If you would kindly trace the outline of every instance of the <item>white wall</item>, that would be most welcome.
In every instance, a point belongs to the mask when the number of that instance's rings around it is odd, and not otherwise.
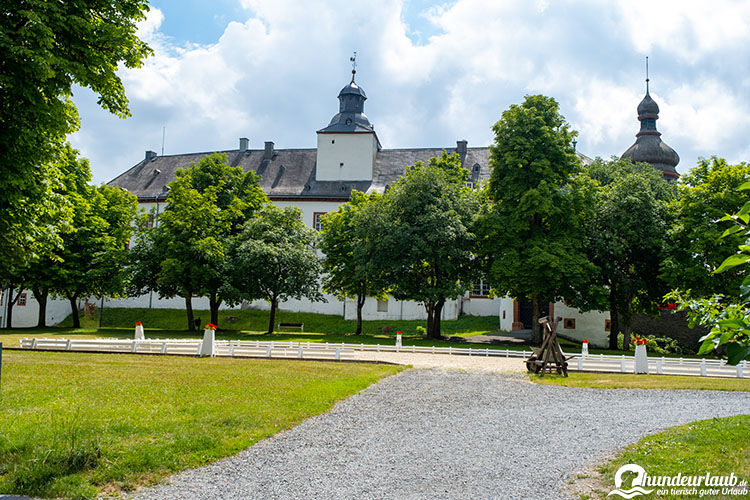
[[[514,300],[509,297],[504,297],[498,300],[500,300],[499,310],[500,308],[500,329],[509,332],[513,330],[512,326],[514,318],[513,315],[513,306]]]
[[[369,132],[361,133],[318,133],[317,140],[317,160],[316,179],[323,181],[358,180],[371,180],[373,176],[373,169],[377,147],[377,141],[374,133]]]
[[[275,201],[274,204],[278,207],[282,209],[289,206],[294,206],[300,208],[302,212],[301,216],[304,224],[309,227],[313,227],[314,215],[316,213],[325,213],[335,211],[343,202],[313,201]]]
[[[468,293],[463,299],[463,308],[462,312],[464,315],[475,316],[495,316],[501,313],[501,298],[474,297],[470,297]]]
[[[31,290],[25,290],[26,296],[26,306],[16,304],[13,308],[12,324],[13,328],[21,328],[34,327],[38,324],[39,304],[34,298]],[[71,313],[70,302],[66,299],[54,299],[48,297],[46,316],[46,324],[50,326],[55,325],[65,319]],[[0,312],[0,325],[7,327],[6,323],[7,305],[7,290],[5,290],[2,302],[2,309]]]
[[[605,321],[610,319],[609,312],[596,311],[582,312],[575,308],[568,306],[561,302],[556,302],[554,308],[554,314],[563,318],[557,329],[558,333],[562,336],[567,337],[580,341],[587,339],[591,347],[608,347],[609,337],[609,332],[605,330]],[[575,319],[575,328],[565,328],[565,319]]]

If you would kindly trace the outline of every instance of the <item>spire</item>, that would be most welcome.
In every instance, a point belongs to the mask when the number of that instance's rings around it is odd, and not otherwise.
[[[659,117],[659,109],[658,105],[649,94],[648,59],[646,57],[646,94],[637,107],[638,120],[640,121],[640,129],[636,136],[636,142],[622,154],[622,158],[628,158],[635,162],[647,162],[662,172],[666,179],[673,180],[680,177],[675,168],[679,161],[679,156],[674,150],[661,140],[660,135],[656,127],[656,121]]]
[[[350,61],[352,62],[352,78],[351,83],[354,83],[355,79],[356,71],[356,61],[357,53],[355,50],[352,57],[350,57]]]

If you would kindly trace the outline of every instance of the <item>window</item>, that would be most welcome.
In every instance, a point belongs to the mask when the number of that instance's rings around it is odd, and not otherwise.
[[[483,279],[478,282],[472,283],[472,287],[470,297],[475,298],[489,298],[490,288],[489,284]]]
[[[152,213],[151,212],[148,216],[146,224],[146,228],[153,228],[155,225],[155,215]]]
[[[565,318],[564,321],[564,329],[575,329],[576,327],[576,322],[575,318]]]
[[[388,300],[382,300],[378,299],[377,302],[377,312],[388,312]]]
[[[605,331],[611,331],[611,320],[607,319],[605,319]]]
[[[26,293],[22,293],[18,296],[17,305],[20,306],[26,306],[27,300],[27,295]]]
[[[465,186],[471,189],[474,189],[474,182],[470,181],[468,181],[464,183],[464,187]]]
[[[317,231],[323,230],[322,229],[322,224],[321,217],[327,212],[314,212],[313,217],[313,228]]]

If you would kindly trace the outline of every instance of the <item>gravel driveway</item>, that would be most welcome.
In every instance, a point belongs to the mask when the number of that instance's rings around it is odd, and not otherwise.
[[[516,375],[454,371],[433,369],[409,371],[389,378],[336,405],[330,412],[310,419],[295,428],[261,442],[235,456],[212,465],[173,476],[169,483],[139,492],[134,498],[159,500],[290,499],[396,499],[400,500],[465,499],[562,499],[566,477],[650,433],[693,420],[750,413],[750,393],[701,391],[623,390],[599,390],[535,385]]]

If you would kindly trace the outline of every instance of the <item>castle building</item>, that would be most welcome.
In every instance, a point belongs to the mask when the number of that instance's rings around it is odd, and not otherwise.
[[[338,94],[339,110],[325,127],[317,131],[317,147],[313,149],[278,149],[272,141],[265,141],[263,149],[251,149],[249,139],[240,137],[237,149],[217,151],[226,155],[229,165],[253,171],[260,176],[260,185],[271,201],[281,208],[292,205],[300,208],[304,222],[317,230],[321,228],[320,216],[349,201],[352,189],[367,193],[383,192],[405,172],[406,167],[440,156],[443,152],[458,153],[463,167],[469,171],[471,188],[490,177],[489,147],[468,147],[467,140],[458,140],[454,147],[387,149],[382,147],[374,126],[364,113],[365,91],[355,81],[353,70],[352,79]],[[149,223],[157,226],[169,193],[169,183],[175,179],[177,170],[189,166],[215,151],[161,156],[147,150],[143,159],[108,183],[136,194],[141,211],[152,214]],[[531,327],[531,310],[526,303],[507,298],[490,298],[488,283],[482,281],[473,284],[472,290],[459,299],[446,302],[441,319],[457,319],[460,315],[491,316],[499,315],[500,328],[507,331]],[[650,162],[668,178],[675,179],[679,176],[674,168],[680,159],[671,148],[662,142],[654,124],[660,111],[648,92],[637,108],[641,127],[635,144],[622,155],[632,160]],[[549,304],[549,314],[564,317],[562,335],[581,339],[586,338],[594,345],[607,343],[609,320],[607,312],[582,313],[561,303]],[[427,318],[422,304],[388,297],[385,301],[367,297],[363,312],[364,320],[410,320]],[[356,319],[356,302],[327,295],[324,303],[305,300],[290,300],[279,305],[281,310],[341,315],[347,319]],[[140,297],[106,300],[103,307],[160,308],[184,309],[184,299],[177,297],[169,298],[152,293]],[[14,309],[14,327],[35,325],[39,306],[27,291]],[[48,324],[56,324],[70,313],[69,301],[49,300],[48,305]],[[208,298],[197,297],[193,299],[193,309],[208,309]],[[263,300],[243,305],[248,308],[267,309],[268,305]],[[591,159],[578,153],[583,163],[591,163]],[[6,309],[0,306],[0,325]]]

